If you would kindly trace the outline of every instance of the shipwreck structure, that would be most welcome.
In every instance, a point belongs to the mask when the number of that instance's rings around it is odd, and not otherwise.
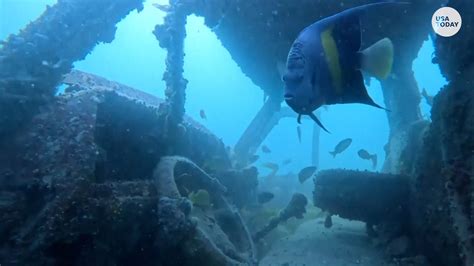
[[[254,152],[280,119],[295,116],[287,109],[281,108],[282,88],[277,65],[285,60],[288,49],[299,31],[312,22],[350,7],[375,2],[367,0],[312,1],[170,0],[169,6],[161,6],[167,13],[164,24],[156,26],[154,33],[161,46],[167,50],[166,71],[163,77],[166,82],[166,99],[162,100],[114,82],[86,73],[73,71],[73,63],[85,57],[98,42],[112,42],[117,23],[131,11],[143,9],[143,0],[108,0],[96,1],[60,0],[18,34],[11,36],[0,45],[0,218],[0,260],[13,264],[28,264],[33,261],[45,264],[93,264],[133,262],[142,264],[191,265],[207,262],[206,265],[249,265],[257,263],[252,235],[229,199],[242,207],[254,198],[258,172],[254,169],[233,169],[230,155],[221,141],[203,127],[186,116],[184,107],[187,81],[183,75],[185,27],[187,15],[194,14],[203,17],[247,76],[264,91],[268,98],[234,148],[236,160],[243,163]],[[463,14],[463,30],[452,39],[436,39],[436,59],[449,83],[435,98],[431,122],[423,121],[419,110],[420,94],[411,66],[422,44],[430,35],[430,14],[447,1],[437,0],[412,0],[412,4],[388,13],[367,14],[362,21],[364,45],[388,36],[395,42],[396,52],[393,75],[382,83],[390,133],[386,149],[385,176],[335,170],[316,177],[315,202],[334,213],[375,224],[383,224],[390,215],[403,222],[402,232],[409,235],[415,244],[414,252],[425,255],[433,265],[473,265],[474,261],[474,109],[473,101],[474,41],[471,35],[474,19],[472,13]],[[193,208],[186,196],[189,189],[207,189],[213,206],[209,209]],[[393,212],[360,198],[373,184],[379,184],[381,201],[399,211]],[[474,10],[472,1],[453,0],[448,3],[459,10]],[[315,127],[313,142],[313,162],[317,162],[319,128]],[[55,89],[61,83],[67,84],[66,95],[55,96]],[[352,175],[364,183],[341,182]],[[209,158],[219,161],[219,168],[210,167]],[[247,193],[244,197],[236,192],[235,185]],[[177,254],[182,261],[170,260],[170,254]],[[335,197],[337,191],[347,192],[346,197]],[[353,213],[347,211],[355,207],[360,211]],[[397,187],[393,193],[382,193]]]

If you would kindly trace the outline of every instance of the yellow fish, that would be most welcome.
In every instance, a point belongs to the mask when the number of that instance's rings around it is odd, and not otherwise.
[[[211,207],[211,203],[210,196],[207,190],[201,189],[199,189],[199,190],[191,192],[188,196],[189,200],[193,203],[194,206],[202,207],[203,208],[207,208]]]

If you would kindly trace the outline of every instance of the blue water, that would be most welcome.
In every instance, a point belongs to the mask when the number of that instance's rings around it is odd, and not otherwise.
[[[188,80],[186,110],[188,115],[201,122],[223,140],[226,145],[233,146],[262,105],[263,93],[249,78],[245,76],[215,35],[205,26],[202,18],[191,16],[188,20],[185,53],[185,76]],[[99,44],[84,61],[76,62],[75,67],[142,90],[164,98],[164,83],[161,78],[165,67],[165,51],[160,48],[152,32],[155,26],[163,21],[164,13],[150,5],[154,2],[164,1],[147,1],[144,9],[141,13],[133,12],[117,25],[118,29],[115,40],[110,44]],[[371,162],[359,159],[356,152],[361,148],[377,153],[379,158],[378,170],[382,165],[384,154],[383,148],[388,138],[388,126],[385,112],[368,106],[360,105],[337,105],[321,111],[321,119],[332,134],[321,132],[321,148],[320,169],[333,168],[371,169]],[[282,172],[297,171],[311,163],[311,141],[313,122],[306,120],[302,126],[302,143],[298,143],[295,119],[283,119],[263,143],[272,150],[272,154],[261,154],[261,162],[265,161],[280,162],[290,157],[294,161]],[[5,39],[9,34],[17,32],[30,21],[38,17],[45,8],[46,4],[54,4],[56,0],[0,0],[0,39]],[[431,63],[433,49],[432,40],[427,40],[414,63],[413,67],[420,89],[425,88],[429,94],[436,94],[446,82],[440,73],[438,66]],[[335,159],[327,153],[341,140],[348,137],[353,138],[353,142],[350,148]],[[368,92],[376,102],[384,105],[380,84],[373,79]],[[430,107],[422,99],[421,108],[425,117],[429,118]],[[198,116],[201,109],[205,110],[208,118],[205,122]]]

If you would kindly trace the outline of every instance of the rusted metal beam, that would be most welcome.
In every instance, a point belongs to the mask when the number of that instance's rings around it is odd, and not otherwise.
[[[186,26],[187,16],[191,13],[189,5],[183,4],[183,1],[177,0],[171,0],[167,12],[164,23],[155,27],[154,34],[158,40],[161,47],[167,50],[166,65],[166,69],[162,79],[166,82],[166,88],[165,93],[168,106],[167,117],[169,135],[175,135],[178,125],[182,122],[185,111],[185,100],[186,96],[185,92],[188,81],[183,77],[184,57],[184,42],[186,35]]]
[[[245,163],[248,155],[253,154],[275,126],[277,125],[280,119],[280,115],[277,114],[280,109],[281,100],[270,97],[265,103],[247,128],[235,146],[234,150],[236,157],[239,162]]]
[[[315,123],[314,122],[313,128],[312,143],[311,158],[311,162],[313,166],[319,167],[320,153],[320,136],[321,128]],[[320,117],[319,112],[316,114],[319,119]]]

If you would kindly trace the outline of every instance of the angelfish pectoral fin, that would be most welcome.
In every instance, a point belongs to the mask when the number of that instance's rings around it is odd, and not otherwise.
[[[319,125],[322,129],[328,133],[330,133],[322,124],[319,120],[314,114],[315,113],[310,113],[309,115],[311,119]]]
[[[301,119],[302,115],[300,114],[298,114],[297,121],[298,124],[301,124]]]

